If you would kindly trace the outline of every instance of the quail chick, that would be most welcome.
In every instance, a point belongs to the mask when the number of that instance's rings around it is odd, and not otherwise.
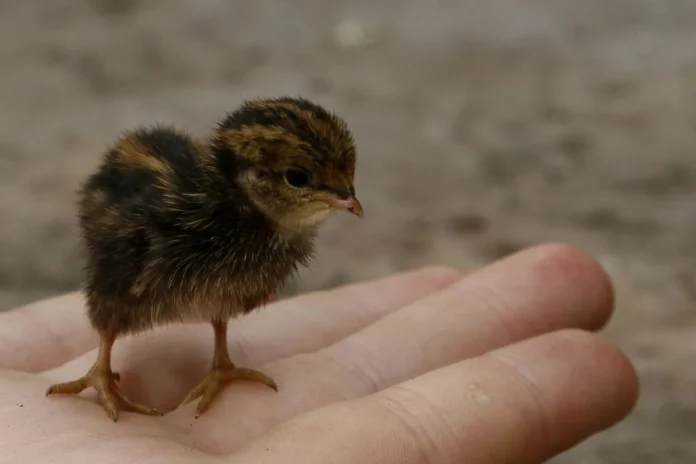
[[[212,325],[215,344],[210,374],[186,396],[181,405],[199,399],[196,418],[208,408],[227,382],[237,378],[261,383],[277,391],[276,383],[262,372],[235,366],[228,355],[226,336],[228,320],[251,311],[273,297],[278,288],[302,266],[308,265],[314,251],[313,243],[319,225],[335,212],[344,211],[362,217],[363,211],[353,188],[356,154],[353,137],[344,120],[315,103],[302,98],[284,97],[247,101],[224,118],[208,139],[198,140],[169,126],[142,127],[124,134],[104,156],[102,163],[83,185],[79,193],[79,218],[86,255],[86,297],[89,320],[100,336],[99,354],[92,368],[80,379],[50,386],[46,394],[77,394],[89,387],[96,389],[105,412],[116,422],[119,409],[160,416],[159,410],[132,401],[118,388],[119,374],[111,370],[111,351],[116,338],[173,322],[206,321]]]

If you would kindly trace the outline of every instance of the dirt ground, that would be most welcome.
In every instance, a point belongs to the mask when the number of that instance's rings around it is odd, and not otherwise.
[[[696,152],[696,1],[684,0],[413,0],[291,1],[75,0],[68,2],[1,0],[0,17],[0,309],[76,288],[80,267],[72,197],[78,182],[92,169],[105,146],[125,128],[141,123],[170,122],[200,133],[245,97],[291,93],[318,99],[344,116],[354,129],[360,150],[357,188],[369,215],[364,221],[335,218],[323,231],[318,262],[291,291],[323,287],[435,262],[470,269],[530,244],[551,240],[572,242],[596,256],[612,274],[617,287],[618,311],[606,333],[629,353],[642,375],[642,400],[631,418],[552,462],[559,463],[696,463]]]

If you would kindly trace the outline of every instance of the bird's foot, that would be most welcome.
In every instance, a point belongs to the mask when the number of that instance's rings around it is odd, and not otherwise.
[[[100,369],[98,370],[92,370],[86,375],[76,380],[69,382],[51,385],[46,392],[46,396],[53,394],[78,394],[87,388],[92,387],[98,392],[99,398],[102,406],[108,415],[114,422],[118,420],[118,408],[125,410],[148,415],[155,415],[159,416],[163,415],[159,410],[143,405],[134,402],[124,395],[117,383],[120,379],[120,374]]]
[[[197,418],[207,410],[211,404],[227,383],[233,380],[246,380],[263,384],[277,392],[278,388],[274,380],[261,372],[255,370],[244,368],[239,368],[231,365],[228,367],[213,369],[207,377],[195,387],[191,391],[182,402],[179,407],[183,406],[195,400],[200,397],[195,416]]]

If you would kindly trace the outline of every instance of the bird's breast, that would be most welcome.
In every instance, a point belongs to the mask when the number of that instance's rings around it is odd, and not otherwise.
[[[151,290],[153,305],[153,318],[158,322],[175,319],[186,321],[209,321],[213,318],[228,318],[247,313],[259,307],[281,288],[288,278],[296,272],[300,266],[307,264],[312,252],[311,242],[279,243],[270,242],[264,247],[250,246],[245,249],[240,247],[230,250],[219,249],[214,253],[191,253],[177,257],[171,253],[168,260],[160,259],[156,270],[151,273],[152,278],[142,280]]]

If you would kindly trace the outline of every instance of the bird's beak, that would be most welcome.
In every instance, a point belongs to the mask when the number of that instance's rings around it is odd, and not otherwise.
[[[355,215],[359,217],[363,217],[363,209],[361,204],[356,197],[352,196],[345,199],[338,198],[334,198],[331,203],[335,208],[348,212]]]

